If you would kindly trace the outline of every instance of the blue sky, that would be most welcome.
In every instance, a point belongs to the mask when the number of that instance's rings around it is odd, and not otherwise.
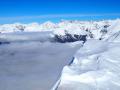
[[[56,22],[62,19],[75,20],[75,19],[82,20],[97,20],[108,19],[112,19],[119,18],[120,16],[120,1],[118,0],[0,0],[0,23],[9,23],[20,22],[24,23],[37,22],[43,22],[49,20]]]

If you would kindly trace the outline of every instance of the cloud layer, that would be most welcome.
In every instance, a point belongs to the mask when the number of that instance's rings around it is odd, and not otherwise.
[[[20,20],[33,19],[39,19],[52,18],[66,18],[70,17],[69,18],[76,17],[80,18],[78,17],[87,17],[100,16],[120,16],[120,13],[114,13],[112,14],[57,14],[45,15],[31,16],[22,16],[8,17],[0,17],[0,20]]]

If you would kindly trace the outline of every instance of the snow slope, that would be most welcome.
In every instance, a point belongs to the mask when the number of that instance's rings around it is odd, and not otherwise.
[[[90,39],[84,44],[82,48],[80,48],[74,56],[73,61],[71,64],[64,67],[62,72],[61,76],[58,81],[52,89],[53,90],[120,90],[120,51],[120,21],[118,20],[114,21],[116,22],[112,22],[112,24],[108,29],[107,33],[102,37],[104,37],[103,40],[91,39]]]
[[[60,83],[57,90],[119,90],[120,88],[120,59],[120,43],[111,43],[103,41],[91,40],[90,40],[80,49],[78,51],[74,56],[74,62],[70,65],[64,67],[62,73],[60,80]]]
[[[42,24],[37,23],[25,24],[18,23],[12,24],[8,24],[0,25],[0,82],[0,90],[51,90],[49,89],[56,90],[112,90],[120,90],[120,75],[119,71],[120,57],[120,19],[115,20],[93,21],[64,21],[57,23],[53,23],[49,21]],[[66,36],[68,35],[70,39],[75,39],[76,42],[68,43],[61,43],[53,42],[55,39],[55,35],[59,36],[62,39],[68,40]],[[80,41],[75,38],[81,36],[87,35],[87,40],[84,45]],[[63,67],[63,72],[62,70]]]

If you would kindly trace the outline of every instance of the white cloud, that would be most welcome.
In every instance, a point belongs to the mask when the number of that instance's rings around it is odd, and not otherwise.
[[[0,17],[0,20],[4,20],[2,21],[7,20],[12,20],[12,21],[16,20],[20,20],[33,19],[38,19],[51,18],[66,18],[70,17],[68,18],[73,17],[83,17],[96,16],[120,16],[120,13],[109,13],[111,14],[107,13],[109,14],[55,14],[45,15],[31,16],[23,16],[9,17]]]

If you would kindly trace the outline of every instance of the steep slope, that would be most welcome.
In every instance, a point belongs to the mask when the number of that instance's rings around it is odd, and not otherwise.
[[[120,72],[120,59],[119,61],[120,55],[120,46],[119,48],[120,43],[109,43],[104,41],[90,40],[75,54],[73,63],[70,65],[64,67],[62,73],[61,78],[60,78],[58,86],[52,90],[119,90],[120,88],[120,76],[119,78]]]
[[[100,40],[90,39],[84,44],[82,48],[80,48],[74,56],[70,64],[64,67],[60,77],[58,80],[58,81],[52,89],[53,90],[119,90],[120,88],[120,76],[119,78],[120,72],[120,50],[120,20],[114,20],[116,21],[111,21],[110,26],[105,30],[107,30],[104,34],[104,31],[98,30],[99,32],[99,34],[101,34],[99,38],[103,38]]]

